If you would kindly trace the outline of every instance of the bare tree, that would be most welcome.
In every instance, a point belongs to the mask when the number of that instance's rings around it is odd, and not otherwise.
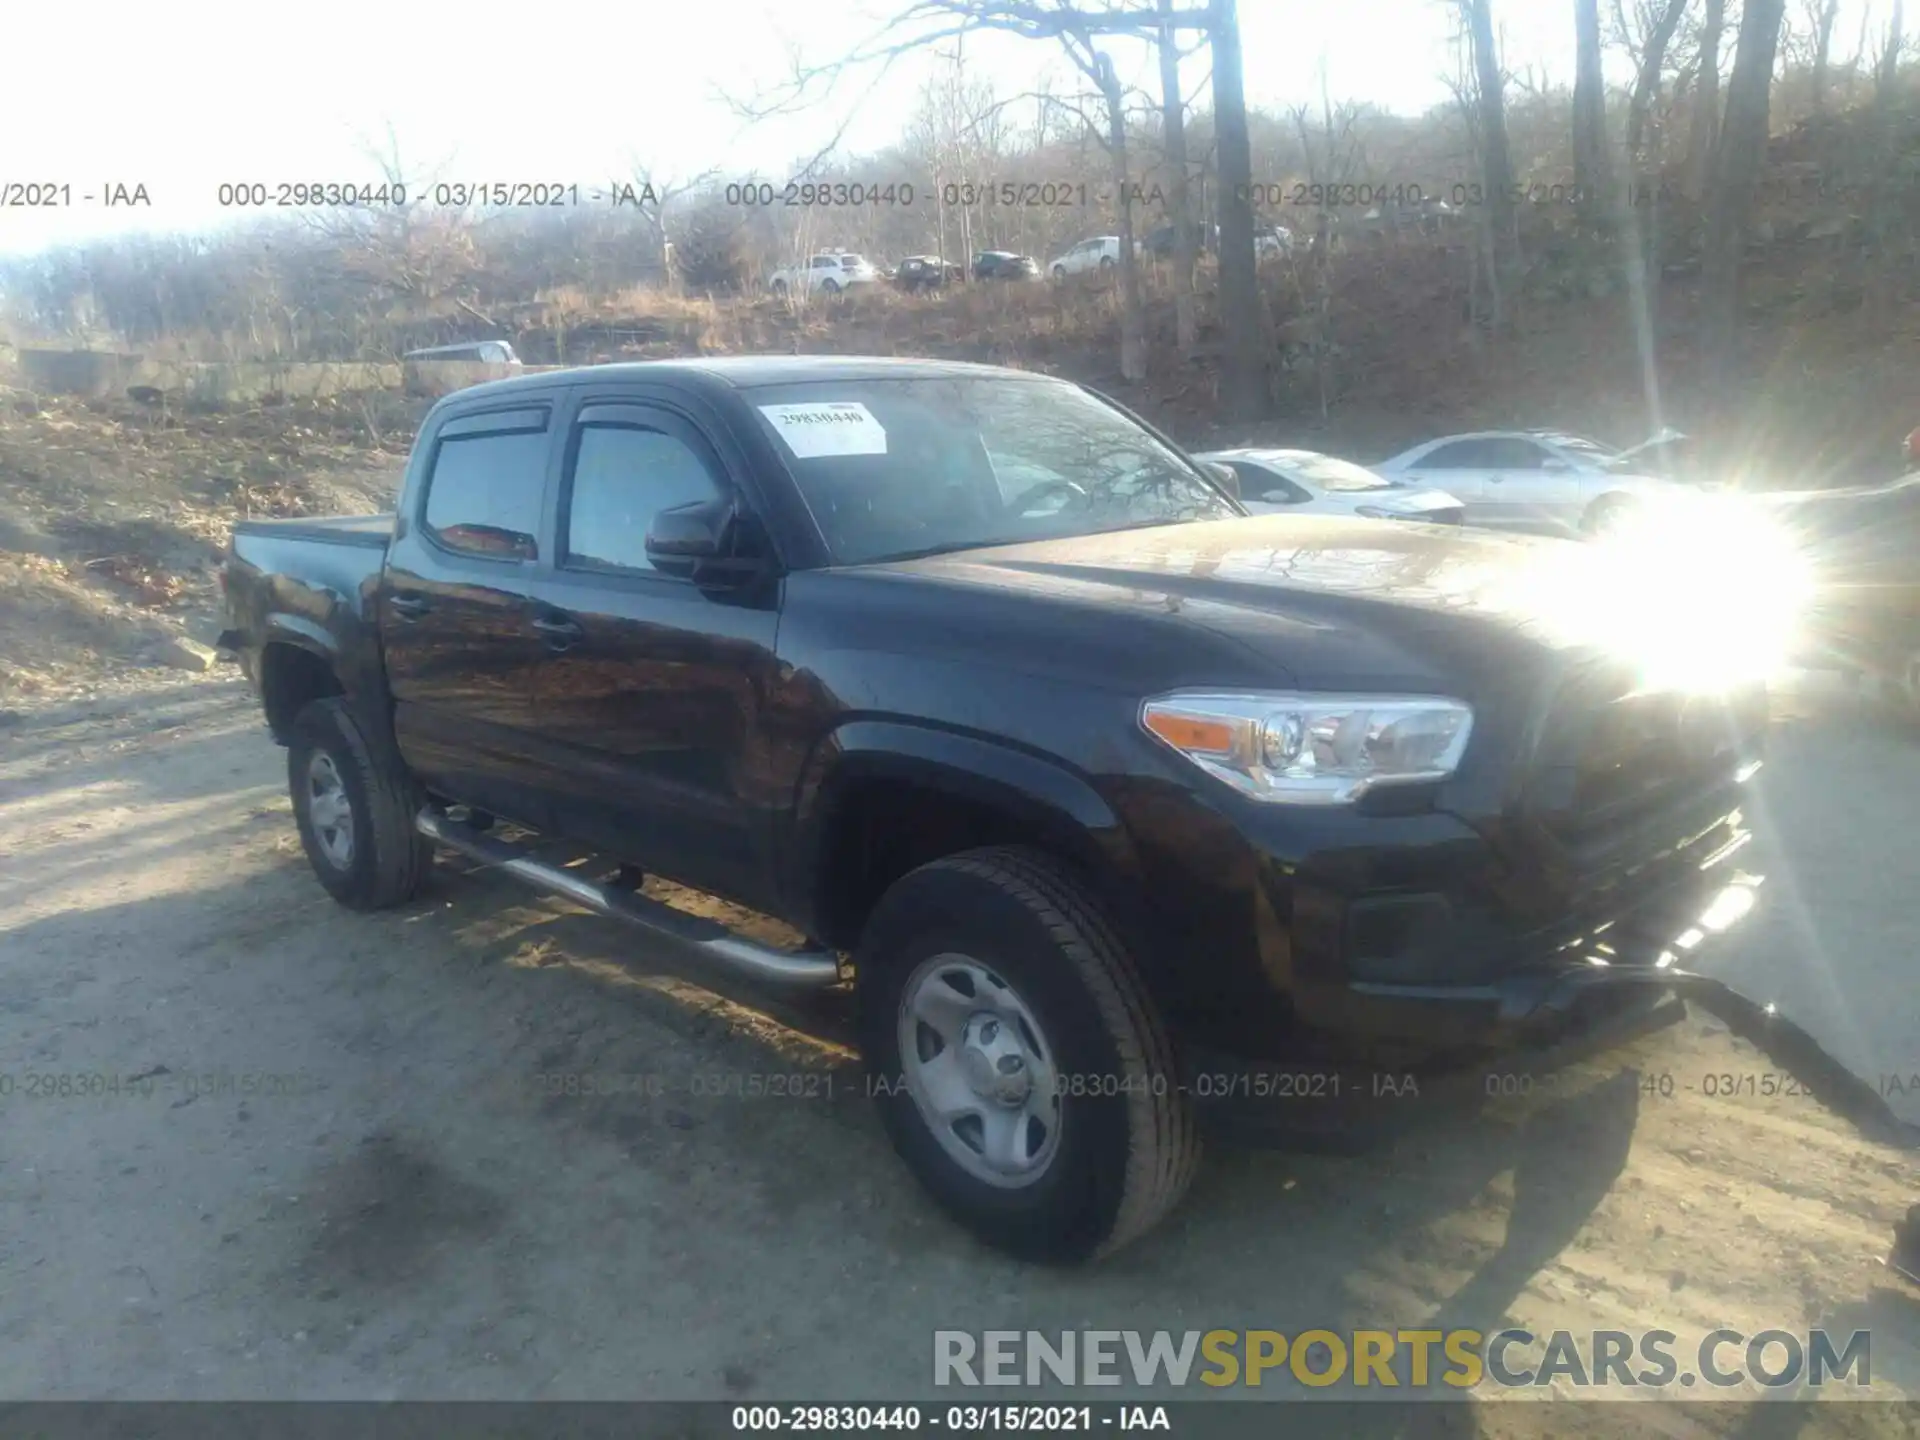
[[[1626,137],[1626,148],[1630,164],[1638,166],[1642,160],[1647,124],[1659,91],[1669,48],[1688,4],[1688,0],[1663,0],[1645,31],[1645,37],[1639,48],[1635,79],[1629,103]]]
[[[1730,379],[1739,319],[1740,274],[1754,186],[1765,157],[1772,76],[1786,0],[1745,0],[1728,88],[1726,114],[1718,143],[1708,207],[1706,243],[1703,255],[1702,298],[1710,350],[1717,360],[1722,381]]]
[[[1598,0],[1574,0],[1576,43],[1576,76],[1573,94],[1572,143],[1575,186],[1589,215],[1603,213],[1600,200],[1610,188],[1605,107],[1605,85],[1601,61],[1601,41]]]
[[[1208,29],[1213,55],[1213,81],[1221,237],[1219,280],[1222,323],[1227,343],[1221,396],[1228,418],[1244,422],[1259,418],[1271,402],[1271,383],[1265,319],[1269,314],[1257,282],[1253,216],[1251,148],[1236,0],[1211,0]]]
[[[1883,113],[1891,105],[1894,85],[1904,42],[1903,19],[1903,0],[1892,0],[1890,19],[1884,32],[1881,48],[1874,72],[1875,107]]]
[[[1514,175],[1505,116],[1504,75],[1496,48],[1491,0],[1457,0],[1474,77],[1472,115],[1483,190],[1483,228],[1492,299],[1487,315],[1496,327],[1504,318],[1505,301],[1519,268]]]
[[[1169,211],[1174,228],[1174,293],[1177,343],[1183,354],[1192,352],[1197,342],[1197,322],[1194,293],[1194,270],[1197,261],[1194,220],[1185,130],[1185,102],[1181,87],[1179,35],[1168,18],[1173,14],[1174,0],[1159,0],[1158,12],[1163,22],[1156,38],[1160,76],[1164,154],[1170,182]]]
[[[1115,187],[1122,305],[1120,354],[1122,377],[1134,384],[1144,380],[1147,374],[1144,304],[1139,263],[1132,222],[1132,183],[1125,106],[1125,94],[1110,56],[1087,42],[1084,51],[1076,51],[1073,41],[1064,37],[1069,53],[1097,82],[1104,101],[1108,126],[1107,145]]]
[[[1704,199],[1712,177],[1721,121],[1719,62],[1725,15],[1725,0],[1705,0],[1705,18],[1701,33],[1693,93],[1692,114],[1687,156],[1687,189],[1696,200]]]
[[[1170,8],[1148,0],[913,0],[870,40],[824,66],[797,65],[790,81],[768,102],[736,103],[735,109],[750,119],[767,119],[814,101],[857,68],[876,64],[884,70],[903,56],[980,29],[1057,42],[1108,99],[1116,168],[1124,164],[1125,115],[1114,118],[1112,99],[1119,82],[1097,40],[1123,36],[1150,42],[1169,29],[1202,31],[1211,45],[1221,190],[1221,276],[1223,323],[1227,334],[1226,395],[1229,410],[1250,417],[1265,410],[1267,386],[1254,266],[1250,155],[1235,0],[1208,0],[1203,8]],[[1130,240],[1129,193],[1124,188],[1117,198],[1124,235]],[[836,149],[854,115],[850,113],[816,159]],[[1123,244],[1122,266],[1131,271],[1136,261],[1130,244]],[[1122,276],[1128,295],[1139,295],[1136,273]],[[1129,350],[1123,331],[1123,369]]]
[[[1841,0],[1816,0],[1817,7],[1811,13],[1814,38],[1814,51],[1811,68],[1811,108],[1814,114],[1824,113],[1826,106],[1831,39]]]

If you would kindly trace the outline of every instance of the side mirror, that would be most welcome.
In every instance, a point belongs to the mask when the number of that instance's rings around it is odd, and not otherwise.
[[[1230,495],[1237,500],[1242,498],[1239,476],[1233,468],[1223,462],[1203,462],[1204,466]]]
[[[760,560],[735,554],[742,527],[734,502],[727,497],[687,503],[657,513],[644,540],[646,552],[658,572],[693,580],[696,584],[722,586],[741,583],[764,568]]]

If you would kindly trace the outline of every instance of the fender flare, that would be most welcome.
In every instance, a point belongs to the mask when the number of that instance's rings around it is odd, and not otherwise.
[[[338,639],[324,626],[310,618],[286,611],[270,611],[263,618],[262,651],[274,643],[288,644],[311,653],[328,662],[345,686],[347,677],[341,673],[341,653]]]
[[[997,739],[917,723],[891,720],[856,720],[840,725],[814,747],[798,783],[791,833],[794,867],[787,880],[810,911],[815,906],[824,855],[849,790],[872,779],[897,779],[993,807],[1023,821],[1070,858],[1107,877],[1137,880],[1141,873],[1139,858],[1125,824],[1084,775],[1059,760]]]
[[[359,658],[334,630],[311,617],[283,610],[272,610],[263,615],[259,664],[264,688],[264,658],[269,647],[280,644],[301,651],[325,663],[340,686],[343,698],[375,742],[397,747],[391,705],[381,672],[366,673],[367,659]]]

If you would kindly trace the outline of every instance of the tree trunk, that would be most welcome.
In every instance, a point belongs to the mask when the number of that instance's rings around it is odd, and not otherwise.
[[[1665,9],[1660,13],[1647,37],[1630,101],[1626,142],[1630,166],[1639,167],[1648,116],[1658,89],[1668,47],[1687,6],[1687,0],[1668,0]]]
[[[1192,353],[1197,341],[1194,284],[1196,251],[1184,125],[1184,98],[1181,91],[1176,30],[1170,21],[1175,0],[1159,0],[1159,12],[1163,18],[1158,37],[1159,61],[1162,97],[1165,157],[1172,184],[1170,206],[1175,227],[1173,280],[1177,343],[1183,355]]]
[[[1468,27],[1476,79],[1479,136],[1494,294],[1497,298],[1509,295],[1518,265],[1514,176],[1504,114],[1504,79],[1495,44],[1491,0],[1462,0]],[[1500,323],[1501,299],[1495,298],[1494,323]]]
[[[1605,213],[1604,199],[1610,186],[1605,113],[1605,92],[1601,61],[1601,41],[1598,0],[1574,0],[1576,39],[1576,75],[1572,103],[1572,142],[1575,188],[1579,193],[1581,206],[1591,219]]]
[[[1716,150],[1702,270],[1702,301],[1709,345],[1723,386],[1731,377],[1739,324],[1739,280],[1754,185],[1763,164],[1768,134],[1769,93],[1786,0],[1745,0],[1733,66],[1728,85],[1726,114]]]
[[[1246,423],[1263,417],[1270,401],[1270,384],[1260,316],[1264,300],[1258,288],[1255,259],[1252,203],[1252,166],[1236,0],[1211,0],[1210,42],[1212,47],[1220,223],[1219,298],[1225,343],[1221,394],[1226,418]]]
[[[1812,67],[1811,84],[1811,109],[1814,114],[1824,113],[1826,106],[1826,94],[1829,70],[1829,60],[1832,30],[1836,21],[1840,0],[1826,0],[1817,18],[1815,55]]]
[[[1903,39],[1903,0],[1893,0],[1890,20],[1875,73],[1875,106],[1883,117],[1891,104],[1893,87],[1897,74]]]
[[[1108,112],[1109,144],[1116,194],[1120,256],[1118,260],[1122,296],[1120,354],[1121,375],[1127,382],[1136,384],[1145,380],[1147,374],[1144,305],[1137,257],[1134,246],[1130,187],[1131,181],[1124,107],[1124,94],[1109,56],[1098,55],[1099,80]]]
[[[1715,150],[1719,136],[1720,106],[1718,61],[1725,15],[1725,0],[1706,0],[1687,158],[1687,192],[1696,200],[1704,199],[1713,174]]]

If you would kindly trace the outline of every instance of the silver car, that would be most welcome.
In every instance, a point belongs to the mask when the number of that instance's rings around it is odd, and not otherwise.
[[[1299,513],[1336,514],[1421,521],[1425,523],[1460,524],[1464,508],[1456,497],[1443,490],[1399,484],[1357,464],[1322,453],[1303,450],[1248,447],[1203,453],[1194,458],[1228,466],[1237,476],[1242,503],[1253,513]]]
[[[1663,430],[1638,446],[1620,451],[1584,437],[1548,429],[1453,434],[1423,443],[1372,467],[1381,474],[1410,484],[1441,486],[1463,502],[1467,524],[1518,529],[1597,533],[1624,516],[1639,499],[1673,492],[1681,486],[1651,470],[1656,452],[1670,452],[1686,438],[1674,430]]]

